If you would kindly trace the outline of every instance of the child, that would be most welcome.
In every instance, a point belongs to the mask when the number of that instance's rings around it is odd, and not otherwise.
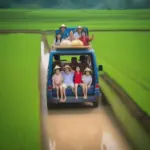
[[[89,89],[92,83],[92,78],[91,73],[92,73],[91,69],[87,67],[84,71],[84,75],[82,77],[83,85],[84,83],[85,94],[84,98],[87,99],[88,87]]]
[[[57,99],[59,99],[59,90],[60,88],[61,98],[62,100],[62,84],[63,80],[60,70],[60,68],[57,64],[54,69],[55,73],[52,78],[53,84],[53,88],[56,88],[57,94]]]
[[[84,45],[85,46],[89,46],[89,42],[91,42],[93,40],[94,36],[93,34],[91,38],[88,36],[87,36],[85,31],[82,31],[81,33],[81,37],[78,39],[81,40]]]
[[[59,46],[61,42],[61,36],[62,35],[58,34],[57,33],[56,38],[54,42],[54,45],[57,46]]]
[[[82,76],[82,72],[80,72],[80,69],[77,65],[76,70],[74,74],[74,78],[75,88],[75,98],[78,99],[77,88],[78,90],[78,86],[79,84],[82,88],[84,96],[85,98],[84,85],[83,87]]]

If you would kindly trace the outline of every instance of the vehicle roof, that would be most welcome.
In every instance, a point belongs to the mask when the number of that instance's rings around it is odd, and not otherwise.
[[[77,27],[67,27],[66,30],[67,33],[71,33],[69,32],[71,31],[75,32],[77,29]],[[88,28],[86,27],[82,27],[86,32],[88,35]],[[58,30],[55,30],[55,34],[58,34],[60,31],[60,29],[56,29]]]
[[[81,49],[82,50],[78,49],[79,50],[73,49],[74,50],[70,49],[71,50],[66,49],[68,50],[53,50],[49,53],[57,54],[60,53],[58,54],[63,54],[68,55],[66,54],[70,55],[70,54],[74,55],[78,54],[76,55],[81,54],[91,54],[95,52],[94,49],[90,49],[89,51],[89,49],[85,50]]]

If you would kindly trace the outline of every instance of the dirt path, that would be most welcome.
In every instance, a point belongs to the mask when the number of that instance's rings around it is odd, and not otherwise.
[[[47,119],[48,124],[47,125],[47,129],[48,135],[51,140],[53,149],[51,150],[129,150],[131,149],[127,143],[127,142],[123,136],[119,131],[114,121],[110,118],[108,108],[101,106],[100,108],[94,109],[88,105],[73,105],[73,108],[70,104],[68,107],[61,106],[57,108],[50,110]]]

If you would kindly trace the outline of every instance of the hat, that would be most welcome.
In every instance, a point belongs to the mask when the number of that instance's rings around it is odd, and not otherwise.
[[[59,69],[61,68],[57,65],[56,65],[54,69],[54,70]]]
[[[87,71],[92,73],[91,69],[87,67],[86,68],[84,71],[85,73]]]
[[[78,26],[77,29],[82,29],[82,27],[80,26]]]
[[[67,68],[71,69],[72,68],[68,65],[66,65],[65,64],[64,69]]]
[[[61,28],[62,27],[66,28],[66,26],[67,25],[63,24],[59,27]]]

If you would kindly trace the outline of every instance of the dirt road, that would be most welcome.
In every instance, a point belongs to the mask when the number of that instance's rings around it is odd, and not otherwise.
[[[48,119],[47,129],[48,135],[51,140],[50,139],[52,150],[129,150],[131,149],[128,144],[124,137],[117,128],[117,127],[111,116],[108,114],[110,113],[107,107],[102,106],[96,109],[93,109],[92,106],[85,104],[87,105],[75,105],[59,106],[53,109],[49,110]]]

